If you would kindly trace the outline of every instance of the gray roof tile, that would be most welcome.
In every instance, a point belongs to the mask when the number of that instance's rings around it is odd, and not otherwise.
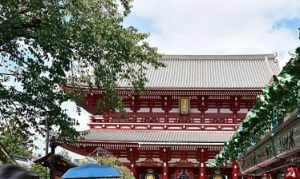
[[[232,135],[233,135],[234,131],[187,131],[153,130],[125,130],[103,129],[99,130],[90,130],[85,136],[85,140],[89,141],[110,142],[126,142],[141,143],[145,142],[162,143],[217,143],[222,143],[229,140]]]
[[[155,70],[154,68],[150,67],[147,72],[148,82],[145,87],[152,88],[261,88],[269,82],[272,78],[272,76],[278,74],[280,70],[278,63],[276,61],[276,56],[273,54],[263,54],[259,55],[165,55],[159,60],[166,65],[166,68],[162,68]],[[121,83],[120,87],[127,87],[126,83]]]

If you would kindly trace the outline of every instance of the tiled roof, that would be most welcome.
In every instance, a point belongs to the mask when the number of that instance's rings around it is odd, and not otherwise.
[[[173,131],[167,130],[169,131],[163,130],[121,130],[107,129],[103,130],[103,129],[99,130],[90,130],[85,136],[85,141],[111,142],[137,143],[180,143],[191,143],[189,144],[196,143],[223,143],[229,140],[232,135],[233,135],[234,131]]]
[[[261,88],[271,80],[273,75],[279,74],[280,69],[278,64],[276,61],[276,56],[273,54],[262,54],[258,55],[165,55],[159,60],[166,65],[166,68],[162,68],[155,70],[154,68],[150,67],[147,73],[148,82],[145,87],[152,88]],[[127,86],[124,82],[120,87],[125,87]]]

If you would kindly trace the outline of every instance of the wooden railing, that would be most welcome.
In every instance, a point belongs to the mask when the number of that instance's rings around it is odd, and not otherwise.
[[[91,122],[94,123],[157,123],[176,124],[180,123],[193,124],[238,124],[245,118],[246,114],[244,113],[239,113],[235,115],[231,113],[207,113],[203,114],[199,113],[192,113],[188,115],[184,116],[177,113],[158,113],[141,112],[139,113],[127,113],[125,118],[122,118],[120,114],[118,113],[102,115],[102,116],[97,118],[96,116],[91,117]]]

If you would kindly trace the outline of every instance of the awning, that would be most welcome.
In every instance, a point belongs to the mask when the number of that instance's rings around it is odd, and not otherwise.
[[[81,179],[88,178],[120,178],[120,174],[117,169],[114,168],[109,166],[94,164],[87,164],[85,165],[69,169],[62,177],[64,179],[72,179],[83,178]]]

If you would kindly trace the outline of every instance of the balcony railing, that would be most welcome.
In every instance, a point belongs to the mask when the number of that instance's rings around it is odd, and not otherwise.
[[[143,112],[139,113],[127,113],[125,118],[122,118],[119,113],[109,114],[104,115],[96,117],[97,116],[92,116],[91,123],[154,123],[177,124],[185,124],[183,123],[190,124],[239,124],[245,117],[246,113],[238,113],[235,115],[231,113],[208,113],[204,114],[198,113],[192,113],[188,115],[181,115],[177,113],[156,113]]]

